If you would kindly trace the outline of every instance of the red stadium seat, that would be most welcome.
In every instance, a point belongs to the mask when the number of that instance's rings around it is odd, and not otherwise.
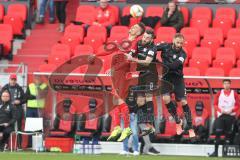
[[[120,23],[119,22],[119,15],[120,11],[118,6],[112,5],[110,5],[112,8],[114,12],[115,16],[116,24]]]
[[[209,23],[208,19],[204,18],[206,19],[202,18],[200,19],[194,18],[193,17],[190,21],[190,27],[193,27],[198,29],[201,37],[203,37],[204,33],[205,30],[209,28]]]
[[[231,19],[227,18],[215,18],[213,21],[213,27],[216,28],[221,28],[223,32],[224,37],[228,37],[227,36],[228,31],[232,28],[232,23]]]
[[[75,47],[74,56],[82,55],[93,54],[94,52],[93,47],[89,45],[84,44],[82,45],[78,45]]]
[[[193,49],[197,46],[196,41],[192,39],[185,39],[184,42],[184,47],[187,51],[188,55],[188,58],[191,58]]]
[[[212,57],[215,58],[216,56],[216,50],[220,47],[220,43],[219,40],[215,39],[202,39],[201,42],[201,47],[206,47],[211,49]]]
[[[236,27],[239,28],[240,26],[240,15],[236,22]]]
[[[81,43],[82,41],[83,43],[84,32],[84,28],[82,26],[78,25],[71,24],[69,25],[65,28],[64,35],[64,36],[69,35],[73,35],[71,34],[78,36]]]
[[[207,69],[205,73],[205,76],[222,76],[222,78],[225,74],[224,75],[224,70],[221,68],[219,68],[211,67]]]
[[[197,47],[193,49],[192,55],[192,59],[206,59],[208,62],[208,64],[211,64],[212,60],[211,50],[209,48],[205,47]]]
[[[64,44],[66,44],[70,47],[71,51],[71,56],[73,56],[74,52],[76,46],[80,44],[80,40],[78,36],[74,35],[65,35],[67,36],[63,36],[61,39],[61,43]]]
[[[145,17],[156,17],[154,16],[162,17],[164,10],[161,6],[148,6],[146,9]]]
[[[236,54],[236,58],[240,58],[240,36],[239,39],[229,39],[225,40],[224,46],[230,48],[234,49]]]
[[[228,31],[227,35],[227,39],[240,39],[240,28],[232,28]]]
[[[4,7],[1,3],[0,6],[0,22],[4,21],[3,20],[4,14]]]
[[[49,72],[49,73],[53,72],[56,68],[57,66],[53,64],[43,64],[39,66],[38,71],[41,72]]]
[[[129,31],[128,27],[124,26],[113,26],[111,30],[110,37],[108,37],[112,39],[110,40],[117,39],[115,40],[120,40],[124,38],[127,38],[128,37],[128,33]]]
[[[236,54],[234,50],[235,49],[224,47],[220,47],[222,48],[218,48],[216,52],[216,59],[223,59],[227,60],[225,59],[231,60],[233,65],[235,65],[236,61]]]
[[[121,16],[126,16],[130,15],[130,7],[132,6],[124,6],[122,10],[122,12]]]
[[[95,15],[96,11],[94,6],[90,5],[80,5],[77,10],[76,14],[75,21],[84,23],[85,24],[91,25],[95,20]]]
[[[213,67],[218,67],[223,69],[225,74],[226,74],[227,77],[228,75],[230,70],[232,69],[233,65],[232,61],[229,59],[217,59],[213,61]]]
[[[7,14],[5,14],[11,17],[20,17],[24,23],[25,20],[26,22],[27,16],[27,6],[24,4],[23,4],[17,3],[19,4],[9,4],[7,11]]]
[[[163,39],[163,40],[167,39],[171,39],[169,38],[173,39],[173,38],[176,33],[176,31],[174,27],[159,27],[157,30],[156,37],[158,40]]]
[[[164,37],[159,37],[154,40],[155,43],[171,43],[173,39],[172,37],[166,37],[168,36]]]
[[[240,60],[238,60],[237,63],[237,67],[240,68]]]
[[[51,49],[51,53],[49,54],[54,55],[63,55],[67,57],[70,57],[71,55],[71,51],[69,46],[65,44],[56,44],[54,45],[53,45]]]
[[[222,29],[218,28],[209,28],[205,30],[204,35],[204,39],[215,39],[219,40],[219,41],[222,46],[223,42],[223,33]]]
[[[229,73],[229,76],[232,77],[240,77],[240,68],[232,68]]]
[[[203,75],[204,75],[206,70],[207,70],[209,66],[209,62],[205,59],[190,59],[189,62],[189,67],[194,67],[199,69],[200,70],[200,74]]]
[[[192,14],[192,18],[195,19],[207,19],[208,21],[208,25],[210,25],[212,20],[212,13],[211,8],[207,7],[195,7],[194,9],[193,7]]]
[[[89,37],[85,37],[84,40],[84,44],[86,44],[92,46],[94,50],[94,52],[97,52],[98,48],[102,45],[103,45],[103,42],[101,38],[94,37],[96,38]]]
[[[98,37],[102,39],[104,43],[106,40],[107,36],[107,32],[106,27],[102,26],[98,26],[94,25],[92,27],[91,25],[88,29],[87,33],[87,37],[91,37],[93,38]]]
[[[185,27],[181,29],[181,33],[183,34],[185,39],[187,40],[191,40],[191,39],[196,41],[196,44],[199,44],[200,42],[200,34],[198,29],[193,27]]]
[[[186,26],[189,22],[189,11],[187,7],[181,6],[180,9],[181,13],[182,12],[184,19],[184,25]]]
[[[4,15],[4,19],[3,23],[6,24],[10,24],[12,26],[13,30],[13,34],[16,35],[21,35],[24,33],[22,32],[24,27],[24,23],[21,17],[17,16],[13,17],[13,16],[6,15],[5,17]]]
[[[70,56],[62,54],[50,54],[48,57],[48,62],[49,64],[53,64],[57,66],[59,66],[63,64],[70,59]]]
[[[201,74],[200,75],[200,70],[198,68],[192,67],[184,67],[183,70],[184,75],[187,76],[200,76]]]
[[[220,7],[216,9],[215,17],[218,18],[227,18],[231,20],[231,25],[232,27],[235,23],[236,17],[236,12],[234,8],[226,7]]]
[[[8,55],[11,52],[12,48],[13,33],[12,26],[8,24],[0,24],[0,44],[3,44],[4,49],[3,52],[4,55]]]

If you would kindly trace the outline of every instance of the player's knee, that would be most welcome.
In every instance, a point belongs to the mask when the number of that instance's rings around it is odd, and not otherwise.
[[[164,97],[163,95],[163,100],[165,104],[166,104],[170,103],[171,99],[169,95],[165,95]]]

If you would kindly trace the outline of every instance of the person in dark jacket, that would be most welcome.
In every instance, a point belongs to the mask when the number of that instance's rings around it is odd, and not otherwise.
[[[17,127],[18,131],[21,131],[22,127],[22,122],[24,114],[23,104],[25,103],[25,95],[23,89],[17,82],[17,78],[16,74],[11,74],[9,78],[9,83],[2,87],[4,88],[1,89],[0,96],[6,90],[10,93],[11,97],[10,101],[12,102],[10,103],[16,107],[17,115],[17,119],[16,117],[17,123]],[[21,148],[21,135],[19,135],[18,147],[19,148]]]
[[[56,14],[59,22],[59,26],[58,31],[60,32],[64,32],[65,29],[66,15],[67,17],[66,12],[66,8],[68,1],[69,0],[54,0],[54,1],[56,8]]]
[[[184,25],[184,21],[182,12],[180,11],[178,7],[175,3],[176,2],[170,1],[168,4],[168,6],[164,12],[162,18],[161,16],[161,21],[160,21],[162,26],[170,26],[175,28],[177,32],[180,32],[181,29]]]
[[[9,137],[12,131],[14,131],[14,124],[16,121],[16,112],[15,107],[11,104],[10,93],[6,90],[4,91],[3,91],[1,95],[0,108],[0,133],[2,133],[2,138],[0,141],[0,151],[3,151],[5,147],[8,142]]]

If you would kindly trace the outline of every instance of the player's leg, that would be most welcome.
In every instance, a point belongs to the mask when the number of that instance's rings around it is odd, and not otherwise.
[[[215,122],[215,136],[216,134],[215,141],[215,149],[213,153],[208,156],[213,157],[217,157],[218,155],[218,148],[220,144],[220,137],[223,133],[224,125],[223,125],[224,123],[223,118],[224,120],[224,115],[222,115],[216,119]]]
[[[183,78],[180,78],[176,80],[174,86],[175,86],[174,90],[175,96],[177,101],[181,101],[182,106],[185,118],[186,118],[188,128],[189,132],[189,136],[190,138],[195,137],[195,133],[193,129],[192,123],[192,119],[191,110],[188,104],[186,97],[186,90],[184,80]]]
[[[228,144],[232,143],[232,141],[234,137],[233,135],[235,122],[236,120],[235,116],[227,115],[226,114],[224,121],[224,129],[225,139],[225,143]]]

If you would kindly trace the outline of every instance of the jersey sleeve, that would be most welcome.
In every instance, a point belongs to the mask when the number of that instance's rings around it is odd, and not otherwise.
[[[148,50],[147,56],[153,58],[156,56],[157,52],[157,50],[155,46],[153,47],[152,48]]]
[[[166,43],[157,43],[156,46],[157,51],[162,51],[167,48],[168,44]]]
[[[180,54],[180,55],[177,60],[181,62],[183,64],[185,61],[187,57],[185,52],[182,50]]]

